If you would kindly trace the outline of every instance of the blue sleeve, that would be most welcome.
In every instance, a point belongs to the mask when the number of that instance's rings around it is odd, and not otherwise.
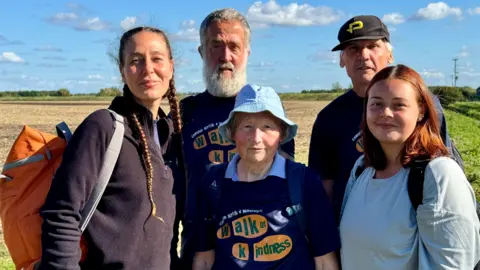
[[[337,174],[338,166],[336,163],[337,158],[336,157],[337,153],[334,149],[335,146],[333,138],[329,138],[328,133],[329,135],[328,128],[332,128],[322,117],[326,112],[322,110],[318,115],[312,129],[309,151],[308,163],[308,167],[312,168],[322,179],[334,179]]]
[[[435,104],[436,110],[438,117],[438,121],[440,130],[440,134],[443,141],[445,145],[446,146],[450,149],[452,146],[451,141],[449,136],[446,122],[442,107],[440,101],[437,96],[432,94],[433,99]]]
[[[305,207],[307,223],[307,236],[309,243],[310,249],[314,257],[321,256],[336,250],[340,249],[340,239],[339,232],[336,225],[332,208],[322,184],[321,180],[313,170],[307,168],[305,176]]]
[[[476,211],[476,201],[474,192],[463,172],[456,162],[449,158],[441,157],[431,161],[425,171],[425,175],[422,204],[417,208],[417,217],[419,240],[419,269],[473,269],[480,259],[480,223]]]

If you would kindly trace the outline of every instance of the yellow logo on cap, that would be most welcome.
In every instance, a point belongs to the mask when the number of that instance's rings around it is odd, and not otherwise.
[[[354,29],[355,30],[362,29],[363,27],[363,22],[361,21],[356,21],[354,22],[349,24],[349,27],[346,31],[352,34],[353,34]]]

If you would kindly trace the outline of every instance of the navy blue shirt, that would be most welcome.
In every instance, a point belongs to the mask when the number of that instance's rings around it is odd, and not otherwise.
[[[295,216],[290,214],[288,210],[292,205],[289,193],[288,184],[285,178],[285,160],[277,156],[270,172],[265,179],[252,182],[244,182],[236,181],[236,170],[232,171],[232,167],[236,166],[236,159],[230,163],[225,175],[212,177],[223,181],[214,185],[204,185],[204,191],[200,193],[199,223],[195,224],[198,236],[197,251],[204,251],[215,249],[215,263],[212,269],[300,269],[311,270],[315,269],[314,257],[324,255],[339,248],[340,242],[332,211],[321,182],[314,171],[307,168],[305,183],[304,209],[307,225],[305,236],[299,227]],[[216,218],[213,222],[208,219],[213,210]],[[214,200],[217,191],[220,186],[221,190],[218,199]],[[205,183],[210,183],[207,178]]]
[[[182,121],[183,159],[186,172],[186,197],[184,218],[182,236],[182,255],[187,261],[185,268],[190,267],[193,256],[193,231],[190,225],[193,221],[194,216],[196,211],[198,183],[203,177],[207,169],[207,166],[213,163],[224,163],[230,161],[236,153],[235,146],[230,142],[221,136],[218,130],[219,124],[226,120],[235,103],[235,97],[225,98],[216,97],[205,91],[197,95],[184,98],[180,103],[180,110],[182,117]],[[294,157],[294,140],[288,142],[281,147],[284,152],[293,157]],[[177,200],[181,200],[181,196],[177,196]]]
[[[330,179],[334,181],[333,192],[333,203],[335,215],[338,220],[346,185],[348,181],[350,173],[356,161],[363,153],[363,149],[361,131],[361,123],[363,114],[364,98],[359,97],[352,89],[334,100],[323,109],[319,113],[313,126],[310,145],[308,166],[312,168],[319,174],[321,179]],[[441,136],[447,146],[451,145],[447,132],[445,120],[440,103],[438,98],[434,97],[435,102],[441,127]]]

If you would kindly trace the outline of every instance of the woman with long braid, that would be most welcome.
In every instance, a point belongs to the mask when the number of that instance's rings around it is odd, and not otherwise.
[[[47,269],[170,269],[170,244],[173,234],[173,226],[175,215],[175,199],[172,193],[173,179],[171,170],[166,164],[164,157],[172,148],[172,134],[180,132],[181,124],[179,120],[175,87],[172,51],[166,35],[160,30],[148,27],[139,27],[128,31],[121,37],[118,58],[119,69],[124,83],[123,96],[114,98],[109,108],[125,118],[125,132],[119,157],[102,198],[86,229],[82,234],[79,228],[80,214],[97,181],[104,154],[113,132],[113,119],[107,110],[100,110],[93,113],[84,120],[76,130],[64,154],[62,163],[57,171],[45,203],[41,210],[41,215],[44,220],[42,227],[42,257],[38,268],[42,270]],[[161,100],[167,97],[172,115],[170,120],[160,107]]]

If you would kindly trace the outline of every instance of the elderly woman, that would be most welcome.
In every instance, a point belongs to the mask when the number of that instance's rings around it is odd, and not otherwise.
[[[333,219],[333,214],[319,177],[311,170],[299,163],[283,158],[278,152],[279,145],[290,140],[296,135],[297,125],[286,118],[280,98],[272,88],[246,84],[237,95],[235,106],[227,120],[220,124],[219,129],[221,136],[235,143],[237,152],[229,163],[212,166],[204,178],[199,196],[201,204],[197,219],[197,252],[193,265],[193,269],[338,269],[337,261],[334,251],[340,247],[339,235]]]

